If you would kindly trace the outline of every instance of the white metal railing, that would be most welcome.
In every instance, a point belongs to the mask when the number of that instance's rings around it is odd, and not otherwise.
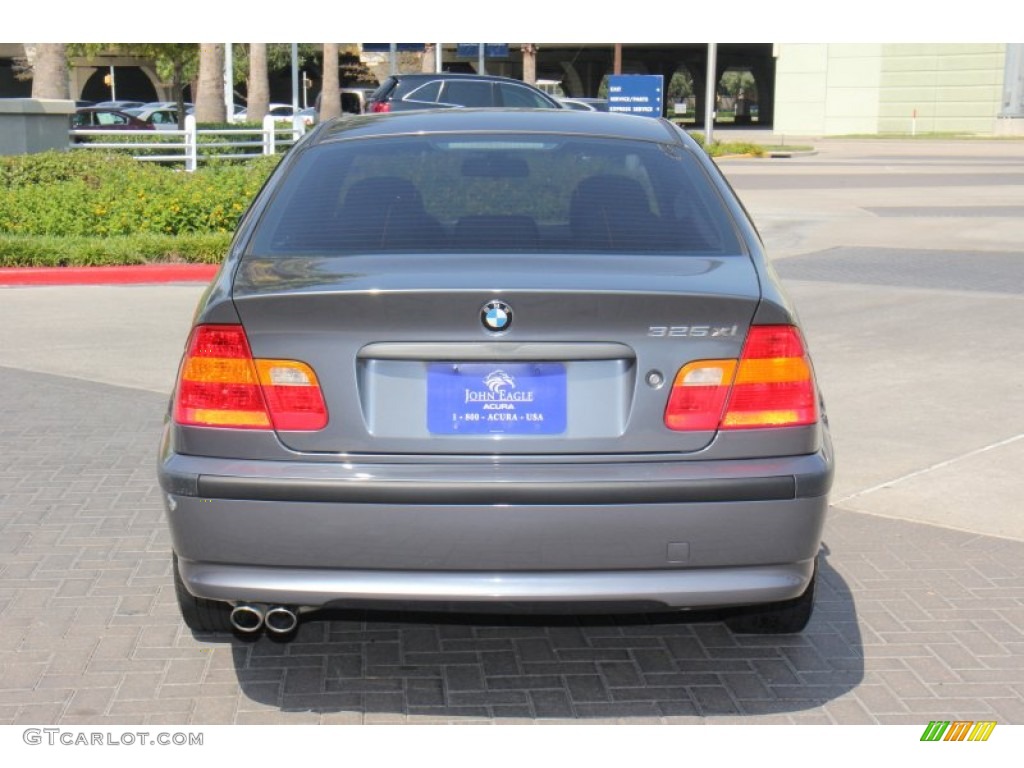
[[[272,116],[265,117],[261,128],[215,129],[198,130],[194,115],[187,115],[184,130],[137,131],[125,130],[70,130],[71,148],[127,151],[131,152],[161,150],[170,154],[135,154],[134,158],[141,161],[183,163],[185,171],[194,171],[200,162],[214,157],[228,159],[248,159],[273,154],[294,144],[306,131],[305,122],[300,118],[293,118],[291,126],[276,122]],[[132,141],[113,142],[99,141],[77,142],[76,138],[131,137]],[[200,141],[200,137],[212,137],[208,140]]]

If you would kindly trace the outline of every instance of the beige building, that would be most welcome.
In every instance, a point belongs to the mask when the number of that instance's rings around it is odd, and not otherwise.
[[[776,44],[776,70],[774,126],[775,133],[799,135],[899,134],[924,133],[963,133],[991,135],[1024,133],[1024,116],[1020,109],[1020,82],[1022,77],[1019,45],[993,44]]]

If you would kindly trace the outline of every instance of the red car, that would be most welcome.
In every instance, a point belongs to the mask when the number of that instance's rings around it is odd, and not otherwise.
[[[78,108],[72,118],[72,129],[77,130],[155,130],[154,125],[117,109],[97,107]]]

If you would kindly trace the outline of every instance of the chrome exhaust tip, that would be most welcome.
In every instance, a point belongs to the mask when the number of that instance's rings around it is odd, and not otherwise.
[[[298,623],[298,615],[296,611],[287,606],[274,606],[267,610],[264,619],[265,626],[268,631],[277,634],[286,634],[292,632],[296,627]]]
[[[230,621],[233,628],[240,633],[249,634],[257,632],[264,625],[264,611],[262,606],[250,604],[240,604],[233,609],[230,615]]]

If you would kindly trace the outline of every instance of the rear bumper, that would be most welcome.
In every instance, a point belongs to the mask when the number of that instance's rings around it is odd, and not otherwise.
[[[216,565],[179,560],[180,575],[190,591],[203,597],[228,601],[323,607],[347,607],[371,605],[427,606],[440,609],[475,608],[497,605],[513,611],[526,606],[573,606],[585,611],[588,606],[624,605],[644,609],[721,607],[771,602],[795,598],[805,591],[813,572],[813,560],[793,564],[755,567],[684,570],[591,572],[442,572],[300,569]]]
[[[794,598],[806,588],[821,538],[833,468],[828,452],[804,456],[724,461],[605,461],[569,463],[315,463],[233,460],[168,454],[161,462],[160,475],[173,541],[185,585],[193,594],[210,599],[320,606],[387,602],[393,604],[631,603],[679,608],[752,604]]]

